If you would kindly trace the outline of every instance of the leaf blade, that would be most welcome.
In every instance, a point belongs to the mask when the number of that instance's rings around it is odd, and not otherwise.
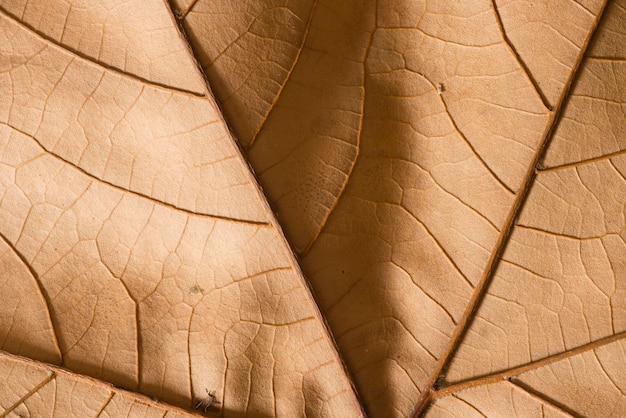
[[[4,37],[1,63],[14,63],[2,75],[2,146],[2,218],[18,218],[8,239],[39,278],[50,303],[52,321],[57,331],[64,365],[189,408],[210,389],[216,390],[225,409],[293,414],[326,409],[323,401],[352,415],[360,415],[360,408],[300,272],[247,166],[236,147],[212,99],[140,79],[43,39],[29,28],[4,15],[0,18]],[[114,139],[117,128],[119,146],[111,151],[93,148]],[[298,396],[287,397],[294,381],[304,389]],[[201,169],[182,178],[181,164]],[[156,2],[158,11],[167,14],[164,3]],[[168,67],[168,58],[152,64]],[[169,33],[177,30],[170,15]],[[179,48],[186,50],[178,35]],[[189,80],[198,74],[194,67]]]

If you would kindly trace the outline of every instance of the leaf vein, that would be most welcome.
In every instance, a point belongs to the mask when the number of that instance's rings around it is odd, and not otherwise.
[[[4,125],[21,134],[33,140],[44,153],[58,160],[64,164],[68,165],[87,177],[96,181],[107,185],[117,190],[130,194],[135,195],[148,200],[156,204],[182,212],[192,216],[205,217],[224,221],[247,224],[260,226],[271,227],[270,223],[262,221],[256,221],[248,219],[244,219],[219,215],[199,213],[156,199],[137,191],[129,190],[108,181],[100,178],[88,172],[82,168],[54,153],[48,150],[33,136],[11,125],[0,122],[0,125]]]
[[[62,44],[51,38],[30,25],[20,20],[0,5],[0,18],[4,18],[8,20],[16,26],[24,28],[48,45],[77,57],[98,67],[130,79],[152,86],[161,90],[172,91],[195,97],[207,97],[206,92],[200,93],[168,85],[150,80],[95,59],[85,54],[80,51]]]

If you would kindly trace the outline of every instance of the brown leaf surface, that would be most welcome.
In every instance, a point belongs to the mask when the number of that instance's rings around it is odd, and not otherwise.
[[[502,382],[494,384],[470,389],[436,400],[433,404],[426,417],[456,417],[461,418],[494,417],[531,417],[564,418],[572,416],[555,406],[509,382]]]
[[[67,45],[40,31],[24,24],[7,11],[0,16],[0,115],[1,195],[3,286],[10,289],[3,296],[2,349],[63,366],[188,408],[214,390],[223,410],[272,415],[322,414],[336,408],[350,417],[361,412],[351,387],[298,268],[266,204],[210,98],[141,78],[124,68],[112,68],[89,56],[89,49],[78,55]],[[153,5],[184,52],[185,46],[165,3]],[[124,29],[145,32],[149,28],[133,26],[138,16],[122,22],[103,18],[116,34]],[[116,9],[111,2],[83,4],[79,9],[96,16],[99,9]],[[52,3],[40,3],[42,16],[62,18]],[[167,73],[170,59],[159,60],[157,54],[146,63]],[[189,76],[200,78],[190,56],[185,54]]]
[[[1,346],[4,350],[71,369],[88,392],[90,375],[189,408],[214,389],[223,416],[357,416],[363,407],[371,416],[619,416],[626,413],[626,370],[622,338],[626,335],[626,119],[625,115],[626,1],[563,1],[548,4],[507,1],[242,1],[174,0],[171,11],[162,1],[123,3],[111,0],[62,2],[0,1],[0,178]],[[37,365],[38,378],[19,385],[2,407],[24,408],[40,399],[90,398],[86,415],[165,414],[129,397],[48,390],[46,366]],[[196,68],[195,55],[265,194],[261,193]],[[305,273],[305,280],[265,200],[266,195]],[[176,27],[176,19],[188,38],[194,55]],[[26,367],[23,360],[12,358],[11,368]]]
[[[65,370],[4,353],[0,353],[0,372],[5,382],[11,383],[4,386],[0,398],[0,416],[35,417],[79,416],[126,417],[161,417],[174,418],[195,416],[181,409],[157,402],[147,397],[122,390],[111,385],[88,377],[74,374]]]

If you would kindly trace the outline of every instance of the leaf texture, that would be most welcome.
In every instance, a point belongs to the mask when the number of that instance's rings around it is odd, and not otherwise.
[[[26,359],[2,353],[0,357],[0,370],[5,381],[10,381],[11,385],[5,385],[0,400],[0,416],[36,417],[49,417],[73,415],[78,416],[92,416],[161,417],[174,418],[192,416],[181,409],[162,404],[143,396],[128,392],[94,379],[74,374],[65,370],[49,366]]]
[[[0,183],[1,349],[71,369],[82,383],[89,375],[189,409],[214,389],[222,416],[359,416],[365,410],[369,416],[622,416],[626,403],[623,339],[626,334],[626,198],[625,115],[626,1],[562,0],[551,4],[494,0],[452,1],[237,1],[179,0],[124,3],[111,0],[56,2],[0,1]],[[84,415],[170,414],[112,392],[67,392],[62,383],[45,396],[53,372],[38,364],[32,378],[0,404],[15,411],[38,399],[89,398]],[[9,368],[27,367],[22,360],[8,356]],[[235,133],[231,137],[220,110]]]
[[[435,401],[427,416],[432,417],[490,417],[512,416],[521,417],[539,417],[560,418],[571,417],[571,415],[561,410],[557,407],[534,396],[515,385],[508,382],[502,382],[490,385],[466,390],[452,396],[445,397]]]
[[[296,265],[257,187],[210,98],[155,83],[74,53],[68,45],[55,43],[6,13],[1,16],[2,62],[0,118],[1,182],[4,257],[23,280],[3,299],[30,304],[13,308],[29,318],[29,327],[3,320],[3,348],[75,370],[189,408],[209,390],[215,391],[224,409],[265,414],[315,414],[331,407],[345,410],[347,415],[359,414],[359,407],[330,340]],[[171,31],[176,35],[176,27],[166,4],[156,3],[164,21],[169,15]],[[51,10],[42,14],[50,17],[53,4],[40,4]],[[98,10],[114,4],[88,5]],[[119,27],[131,27],[136,16]],[[153,66],[170,66],[156,59]],[[189,68],[196,70],[188,55]]]
[[[618,136],[623,118],[618,97],[624,78],[599,79],[598,72],[610,76],[616,53],[614,33],[623,5],[612,4],[588,52],[587,47],[603,6],[600,2],[563,2],[556,7],[520,2],[381,2],[361,8],[316,1],[309,17],[295,11],[302,36],[290,38],[293,50],[280,56],[283,73],[275,78],[275,97],[260,88],[270,109],[254,106],[232,75],[235,63],[257,63],[235,67],[253,81],[275,64],[259,57],[276,50],[262,42],[246,47],[249,38],[262,38],[254,24],[284,6],[267,1],[264,10],[247,9],[245,30],[223,32],[235,40],[201,61],[295,249],[301,254],[303,265],[369,411],[373,416],[387,416],[391,410],[404,417],[417,402],[417,394],[439,377],[432,372],[443,355],[453,357],[446,380],[469,379],[527,363],[616,333],[607,305],[623,310],[619,290],[607,297],[617,285],[623,238],[587,249],[587,260],[582,260],[577,246],[549,245],[548,237],[530,236],[518,245],[518,256],[542,266],[550,261],[560,267],[551,274],[553,287],[566,286],[572,297],[595,281],[605,281],[603,297],[593,305],[607,313],[581,329],[579,323],[556,321],[546,333],[546,311],[563,310],[562,317],[580,310],[580,305],[567,307],[545,283],[531,287],[505,268],[529,274],[519,260],[508,262],[520,236],[557,228],[599,228],[598,236],[607,234],[597,214],[612,218],[613,235],[623,229],[623,195],[615,190],[624,180],[614,173],[592,180],[606,192],[592,215],[588,189],[565,184],[557,173],[541,173],[534,181],[533,167],[541,157],[541,167],[567,163],[557,156],[577,151],[574,161],[621,152]],[[214,42],[206,33],[221,33],[215,17],[232,11],[200,0],[191,7],[181,7],[184,25],[196,50],[210,50]],[[324,146],[329,137],[342,144],[345,137],[324,129],[327,123],[337,130],[353,119],[345,117],[345,103],[352,103],[352,109],[361,109],[354,151]],[[348,43],[362,53],[362,69],[347,70],[336,62],[348,54],[341,48]],[[335,70],[320,85],[320,50]],[[254,118],[239,118],[242,109],[267,115],[257,127]],[[323,184],[345,172],[345,184],[337,189]],[[601,103],[583,103],[597,98],[612,108],[612,117],[596,110]],[[344,86],[359,78],[363,94],[351,94]],[[450,338],[467,324],[467,336],[450,347]],[[500,287],[515,295],[497,295],[499,304],[489,309],[492,296]],[[469,326],[468,307],[480,304],[480,310]],[[522,201],[524,209],[507,245],[511,222],[517,218]],[[568,284],[566,269],[578,269],[578,280]],[[526,219],[539,218],[543,224],[531,228]],[[594,61],[604,61],[606,70],[593,70]],[[563,333],[579,334],[563,345]],[[327,101],[321,110],[316,97],[322,93]],[[494,330],[474,330],[483,321]],[[481,288],[493,281],[483,301]],[[488,309],[493,318],[482,318],[481,312]],[[306,222],[311,222],[310,232],[303,231]],[[570,84],[576,75],[576,85],[570,93]],[[500,306],[512,298],[511,308]],[[307,180],[315,172],[316,184]],[[494,280],[489,271],[498,267]],[[543,159],[543,146],[550,144]]]

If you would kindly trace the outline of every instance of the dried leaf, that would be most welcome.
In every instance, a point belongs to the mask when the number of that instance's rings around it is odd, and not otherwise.
[[[91,376],[191,409],[214,391],[221,415],[358,416],[365,410],[370,416],[623,416],[626,388],[623,339],[626,335],[626,122],[625,113],[626,1],[559,1],[553,5],[503,0],[441,1],[237,1],[173,0],[171,7],[159,1],[119,3],[114,0],[58,2],[0,1],[0,262],[6,272],[0,276],[0,349],[45,362],[61,364],[88,390]],[[111,416],[181,413],[115,392],[43,392],[59,378],[42,363],[33,368],[39,375],[17,386],[0,405],[15,412],[40,399],[90,399],[82,408]],[[233,139],[204,81],[204,75],[234,133]],[[14,370],[30,363],[9,357]]]

